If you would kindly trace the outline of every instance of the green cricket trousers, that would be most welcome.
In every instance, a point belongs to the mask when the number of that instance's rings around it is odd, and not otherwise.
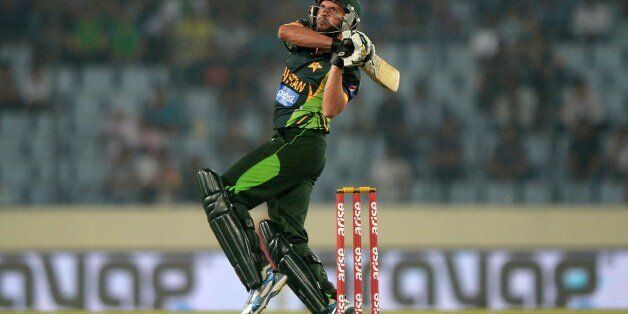
[[[292,128],[284,128],[276,131],[272,139],[250,153],[234,164],[221,178],[230,195],[231,200],[241,221],[248,229],[249,238],[254,250],[259,252],[259,244],[256,233],[250,233],[252,220],[249,211],[262,203],[266,202],[270,219],[282,227],[282,233],[307,264],[321,286],[326,290],[333,289],[319,260],[308,246],[308,235],[304,227],[305,220],[307,215],[311,192],[316,181],[322,172],[325,164],[326,136],[324,132],[316,130]]]

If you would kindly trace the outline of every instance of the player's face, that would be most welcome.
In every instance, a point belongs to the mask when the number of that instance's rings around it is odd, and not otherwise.
[[[342,7],[336,3],[332,1],[327,0],[321,2],[320,7],[317,18],[317,26],[318,30],[323,32],[334,31],[341,29],[342,18],[344,17],[345,13]]]

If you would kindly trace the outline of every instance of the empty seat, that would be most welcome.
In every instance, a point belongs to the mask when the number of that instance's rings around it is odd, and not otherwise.
[[[447,49],[447,57],[448,65],[451,69],[471,71],[474,71],[476,65],[475,58],[471,50],[467,46],[464,45],[460,46],[452,46]]]
[[[82,89],[89,92],[96,93],[101,95],[105,95],[109,93],[113,89],[114,77],[112,68],[109,66],[86,66],[83,70],[83,76]]]
[[[154,85],[149,71],[145,67],[141,66],[129,66],[124,68],[121,72],[121,89],[128,92],[139,93],[148,93],[152,90]]]
[[[618,205],[621,204],[625,204],[625,200],[627,199],[628,187],[624,184],[618,182],[606,181],[601,186],[601,202],[604,204],[614,204]]]
[[[595,66],[598,67],[602,67],[608,69],[617,69],[621,68],[622,64],[622,54],[620,45],[610,44],[611,45],[596,46],[594,50]]]
[[[2,163],[11,162],[23,159],[25,157],[23,151],[23,142],[16,140],[10,140],[3,139],[0,143],[0,162]]]
[[[37,170],[38,178],[43,181],[49,184],[56,174],[56,169],[55,164],[56,160],[53,157],[51,153],[50,156],[46,156],[42,158],[37,158],[33,159],[34,166]]]
[[[530,182],[525,185],[524,200],[526,204],[546,204],[551,202],[552,198],[552,191],[550,186],[540,181]]]
[[[475,182],[471,181],[463,181],[461,182],[455,182],[449,186],[450,192],[450,201],[453,203],[474,203],[478,201],[478,186]]]
[[[462,153],[464,157],[464,162],[467,167],[470,168],[477,166],[480,162],[482,158],[481,157],[481,149],[477,144],[477,140],[473,133],[469,132],[470,133],[462,133]]]
[[[28,136],[29,124],[29,115],[23,112],[3,112],[0,114],[1,124],[1,130],[0,137],[6,140],[21,140]]]
[[[22,184],[20,184],[6,180],[2,180],[0,183],[0,205],[17,205],[20,203],[23,190]]]
[[[74,67],[60,67],[56,70],[54,74],[55,78],[54,81],[55,85],[54,87],[58,93],[62,94],[66,94],[76,92],[78,84],[78,72]]]
[[[78,133],[77,135],[84,138],[91,138],[91,139],[100,134],[103,124],[106,118],[102,116],[102,110],[101,106],[103,105],[101,98],[89,93],[85,93],[77,96],[74,105],[74,124],[76,125]]]
[[[152,84],[168,84],[170,81],[170,66],[151,66],[147,68],[149,72],[152,79]]]
[[[558,44],[555,51],[563,57],[568,68],[576,70],[578,72],[584,71],[587,67],[587,59],[585,50],[582,45],[574,44]]]
[[[73,143],[74,145],[73,149],[74,155],[78,160],[85,160],[93,162],[98,162],[104,158],[105,153],[104,149],[98,141],[88,140],[79,140]]]
[[[50,135],[46,135],[40,133],[32,138],[30,150],[33,158],[51,158],[55,151],[54,141]]]
[[[186,104],[186,112],[189,120],[194,129],[192,131],[191,136],[200,136],[209,137],[210,141],[217,141],[217,134],[221,134],[226,128],[226,119],[221,116],[225,114],[219,110],[215,92],[207,89],[190,89],[183,95],[182,102]]]
[[[516,194],[515,185],[511,183],[491,182],[486,187],[486,191],[487,199],[488,203],[495,204],[507,205],[515,203]]]
[[[451,94],[454,89],[453,81],[451,75],[448,71],[436,71],[429,79],[432,93],[434,97],[439,99],[444,98]]]
[[[144,105],[141,100],[141,96],[135,93],[132,93],[127,91],[127,92],[114,93],[108,97],[109,104],[114,108],[120,108],[126,113],[133,116],[137,116],[141,115],[143,110],[142,106]]]
[[[38,182],[29,186],[30,202],[33,204],[46,204],[52,202],[54,199],[54,186],[44,182]]]
[[[30,169],[27,163],[23,162],[19,160],[15,160],[11,161],[3,161],[1,170],[2,178],[7,185],[18,185],[20,186],[28,180]]]
[[[537,168],[541,168],[545,169],[549,165],[551,156],[549,138],[542,136],[530,136],[526,141],[526,146],[529,160],[533,166]]]
[[[590,204],[593,200],[593,196],[592,183],[588,182],[566,182],[561,185],[561,191],[562,201],[567,203],[576,204]]]
[[[628,90],[624,93],[620,92],[609,92],[604,94],[606,115],[612,123],[617,124],[625,124],[628,119],[628,110],[625,109],[628,107]]]
[[[417,181],[413,186],[412,190],[412,194],[411,201],[416,203],[420,203],[424,204],[429,203],[434,203],[440,201],[441,197],[441,190],[437,188],[437,186],[426,181]]]
[[[55,128],[55,124],[56,122],[52,114],[43,113],[39,115],[37,123],[38,127],[37,128],[38,135],[43,136],[43,135],[52,136],[54,135]]]
[[[617,29],[618,31],[616,34],[615,42],[622,47],[626,47],[628,44],[628,33],[624,31],[619,31],[622,29],[628,29],[628,22],[624,19],[622,19],[618,21],[618,25]]]

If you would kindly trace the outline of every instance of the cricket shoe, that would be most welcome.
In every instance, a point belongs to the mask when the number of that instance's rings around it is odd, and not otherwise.
[[[329,305],[328,308],[328,313],[331,314],[340,314],[340,312],[337,306],[337,302],[336,300],[332,300]],[[344,302],[344,314],[354,314],[355,312],[354,307],[349,304],[351,303],[346,300]]]
[[[284,275],[277,272],[269,266],[266,266],[263,272],[266,278],[262,281],[262,285],[256,290],[251,290],[243,311],[242,314],[257,314],[262,312],[266,307],[271,298],[277,295],[286,284],[287,280],[287,276]]]

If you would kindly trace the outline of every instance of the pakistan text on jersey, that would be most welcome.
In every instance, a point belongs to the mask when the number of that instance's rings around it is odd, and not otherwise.
[[[297,75],[293,73],[287,68],[285,68],[284,73],[283,71],[282,81],[285,85],[290,87],[296,91],[303,94],[304,90],[308,87],[308,84],[300,79]]]

